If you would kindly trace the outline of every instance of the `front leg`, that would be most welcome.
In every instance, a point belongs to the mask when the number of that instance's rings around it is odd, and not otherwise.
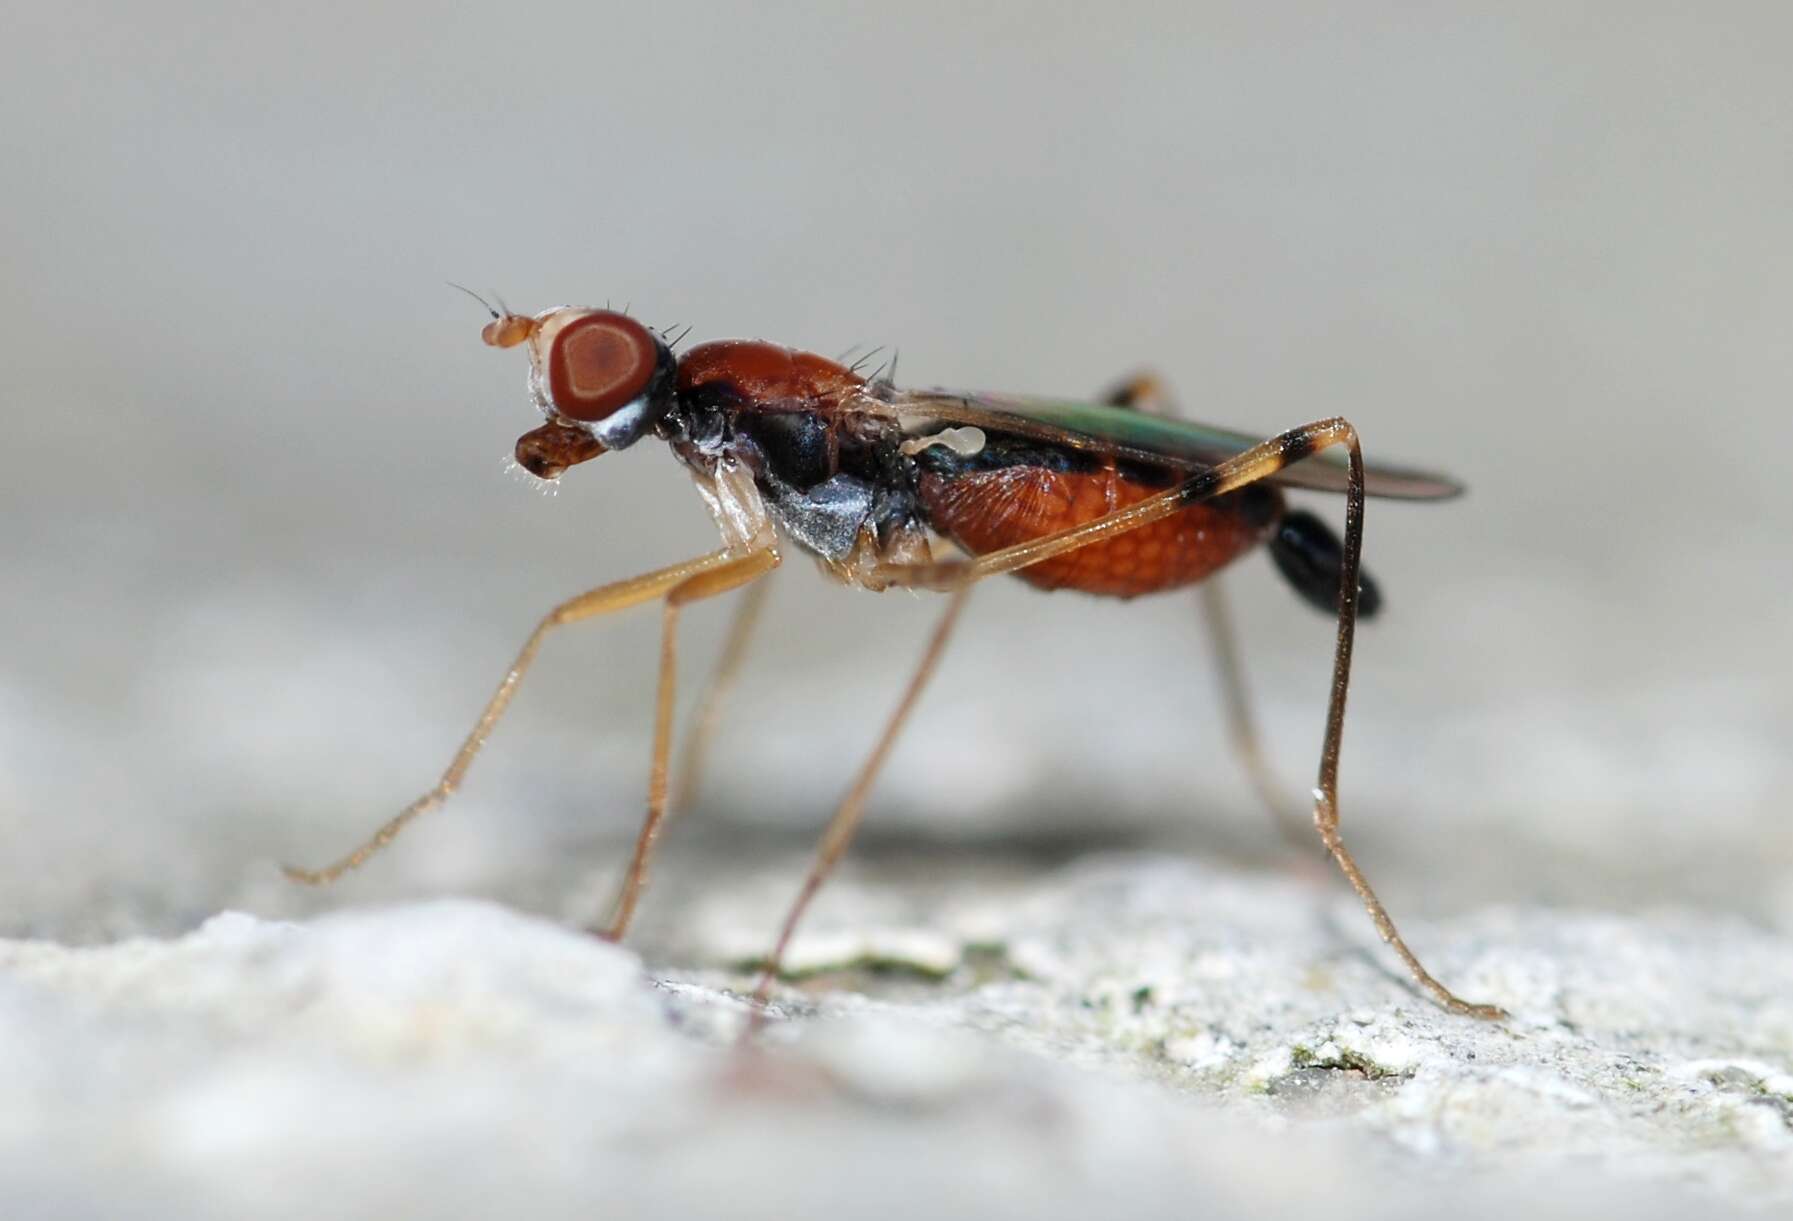
[[[627,930],[645,884],[647,872],[667,808],[667,775],[676,688],[676,634],[679,612],[687,604],[735,590],[760,579],[779,565],[781,556],[769,546],[686,578],[667,592],[664,603],[659,675],[646,815],[609,924],[598,934],[608,940],[619,940]]]
[[[310,885],[327,885],[360,866],[395,839],[412,820],[444,803],[455,791],[501,719],[549,633],[554,629],[631,607],[660,596],[692,578],[736,562],[735,555],[724,548],[698,558],[597,588],[562,603],[546,614],[528,638],[464,742],[434,786],[377,829],[365,842],[331,865],[316,870],[284,865],[284,872],[291,880]]]

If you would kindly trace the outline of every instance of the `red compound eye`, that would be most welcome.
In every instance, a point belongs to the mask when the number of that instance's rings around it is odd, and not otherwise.
[[[556,409],[567,418],[587,423],[599,422],[640,396],[646,389],[657,368],[659,348],[645,326],[624,315],[601,310],[567,324],[555,337],[549,363],[550,388]]]

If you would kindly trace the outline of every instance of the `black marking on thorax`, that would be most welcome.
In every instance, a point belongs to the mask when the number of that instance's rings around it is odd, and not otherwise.
[[[778,526],[799,545],[829,560],[844,560],[869,526],[880,545],[921,520],[913,460],[900,453],[901,433],[895,428],[847,427],[824,412],[802,408],[770,409],[750,402],[725,383],[711,383],[680,396],[673,440],[684,442],[686,453],[731,454],[748,465]]]

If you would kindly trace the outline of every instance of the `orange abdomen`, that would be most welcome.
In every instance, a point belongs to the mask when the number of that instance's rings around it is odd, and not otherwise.
[[[1065,472],[1031,464],[952,474],[921,473],[918,488],[932,526],[971,553],[981,555],[1082,524],[1131,505],[1164,489],[1126,476],[1111,464],[1092,471]],[[1248,509],[1237,494],[1193,505],[1159,521],[1018,570],[1015,575],[1042,589],[1071,588],[1098,595],[1126,598],[1192,584],[1208,576],[1265,538],[1279,506],[1259,502]]]

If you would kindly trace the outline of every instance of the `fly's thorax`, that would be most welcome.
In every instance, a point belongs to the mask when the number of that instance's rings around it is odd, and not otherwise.
[[[830,361],[766,344],[731,341],[694,348],[681,363],[677,406],[668,418],[666,430],[674,452],[703,482],[723,466],[750,474],[763,511],[782,534],[817,559],[830,576],[852,586],[882,588],[878,570],[886,564],[926,562],[927,536],[915,504],[910,460],[899,453],[901,433],[891,420],[862,419],[852,406],[862,393],[857,376]],[[705,491],[714,515],[719,511],[713,492]]]
[[[743,410],[737,416],[736,426],[739,434],[757,452],[768,475],[791,487],[806,489],[822,484],[839,473],[841,457],[840,431],[831,420],[816,410]]]
[[[865,380],[839,363],[817,355],[758,340],[718,340],[694,346],[678,362],[677,389],[680,399],[725,400],[748,410],[814,410],[831,412],[860,392]]]

